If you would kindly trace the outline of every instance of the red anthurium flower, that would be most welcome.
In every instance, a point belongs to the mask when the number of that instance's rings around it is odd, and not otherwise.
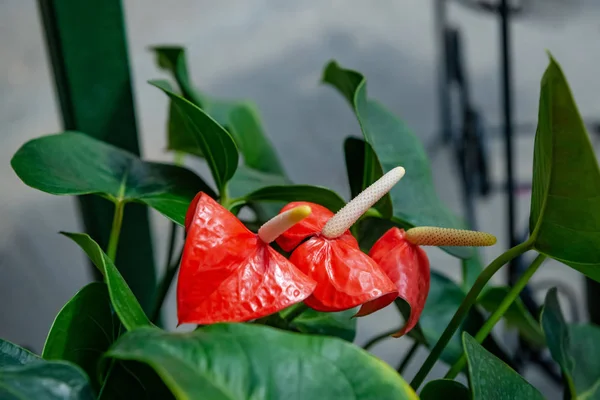
[[[182,258],[177,290],[178,314],[179,323],[209,324],[219,322],[236,322],[256,319],[279,311],[308,297],[315,290],[316,282],[304,274],[269,245],[283,232],[310,214],[311,210],[308,206],[296,207],[266,223],[257,234],[250,231],[230,212],[204,193],[199,193],[191,204],[185,220],[187,235]]]
[[[277,243],[287,252],[295,248],[289,260],[311,278],[316,281],[317,285],[312,295],[305,300],[305,304],[318,311],[338,311],[345,310],[384,296],[390,304],[397,295],[397,288],[375,261],[361,251],[356,240],[348,230],[361,216],[399,181],[404,174],[404,168],[398,167],[388,173],[346,205],[336,214],[317,204],[302,202],[291,203],[282,209],[282,213],[300,205],[310,205],[313,214],[287,231],[277,239]]]
[[[450,246],[487,246],[492,245],[496,242],[496,238],[488,233],[454,229],[430,227],[416,227],[407,231],[397,228],[391,228],[374,244],[369,253],[372,258],[395,284],[398,291],[398,296],[406,301],[411,306],[410,315],[404,326],[393,337],[399,337],[409,332],[417,323],[424,307],[429,290],[430,282],[430,269],[428,257],[419,245]],[[358,312],[357,317],[367,315],[384,307],[390,303],[391,294],[364,304]]]

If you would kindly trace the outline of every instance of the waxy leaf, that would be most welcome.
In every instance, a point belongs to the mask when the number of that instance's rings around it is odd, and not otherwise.
[[[165,400],[176,399],[153,369],[145,364],[134,361],[111,360],[115,363],[109,371],[101,390],[98,400],[132,400],[136,399],[153,400]]]
[[[25,143],[12,158],[11,165],[17,174],[25,184],[47,193],[58,195],[73,195],[96,194],[115,202],[140,202],[148,205],[179,224],[183,224],[188,205],[198,191],[207,191],[212,194],[212,190],[194,173],[184,168],[172,165],[143,161],[133,154],[78,132],[66,132],[59,134],[44,136]]]
[[[383,171],[376,154],[368,143],[361,139],[351,137],[347,137],[344,143],[344,150],[347,173],[351,192],[352,199],[366,188],[383,176]],[[381,213],[384,218],[388,219],[392,217],[393,211],[392,202],[389,193],[386,193],[373,207]]]
[[[540,98],[538,124],[535,141],[532,196],[530,218],[530,230],[535,249],[578,270],[596,281],[600,281],[600,252],[596,251],[600,246],[600,173],[591,143],[565,77],[559,65],[554,59],[550,57],[550,63],[542,78]]]
[[[108,357],[145,362],[155,369],[178,399],[204,398],[213,400],[256,399],[354,399],[358,400],[413,399],[417,398],[410,386],[389,366],[355,346],[339,339],[291,333],[253,324],[218,324],[204,327],[191,333],[169,333],[155,329],[140,329],[127,333],[107,353]]]
[[[336,88],[349,102],[355,113],[366,141],[372,147],[385,173],[398,166],[403,166],[408,173],[390,192],[394,215],[407,226],[435,226],[453,228],[463,228],[463,224],[449,211],[436,194],[433,182],[430,164],[422,144],[404,123],[378,102],[367,98],[366,79],[358,72],[341,68],[336,62],[330,62],[325,68],[322,80]],[[472,253],[471,248],[444,248],[450,253],[463,258],[469,258]]]
[[[205,158],[210,169],[216,185],[220,193],[224,193],[225,187],[227,183],[232,177],[238,165],[238,151],[235,143],[229,133],[220,125],[200,108],[184,98],[171,91],[168,82],[164,81],[150,81],[151,84],[164,91],[178,109],[181,118],[186,128],[183,132],[189,136],[189,142],[194,141],[195,145],[201,152]]]
[[[177,82],[183,97],[202,109],[229,132],[235,141],[244,159],[244,164],[251,168],[262,172],[280,175],[286,175],[272,143],[265,133],[263,128],[255,105],[248,101],[227,101],[213,98],[199,92],[193,88],[188,72],[185,49],[178,46],[160,46],[152,48],[156,53],[159,66],[171,73]],[[169,149],[183,151],[203,157],[202,150],[195,146],[193,139],[190,143],[190,136],[183,134],[181,128],[183,120],[181,114],[173,111],[173,101],[170,107],[169,130]]]
[[[65,360],[78,365],[93,379],[101,375],[97,371],[98,362],[102,355],[116,339],[115,334],[116,330],[115,323],[119,324],[113,318],[108,290],[106,284],[102,282],[93,282],[81,289],[58,313],[50,330],[41,356],[47,360]]]
[[[104,253],[96,242],[88,234],[60,232],[64,235],[76,242],[88,256],[92,262],[100,271],[103,275],[109,294],[112,305],[120,320],[124,327],[128,330],[151,325],[151,323],[145,314],[139,303],[110,258]]]
[[[561,367],[571,395],[573,399],[595,399],[600,398],[600,327],[589,324],[566,324],[558,300],[556,288],[551,288],[547,294],[541,318],[541,324],[545,333],[549,349],[553,358]]]
[[[357,319],[353,317],[359,309],[352,307],[351,309],[339,312],[321,312],[311,309],[309,309],[293,320],[291,324],[292,327],[303,333],[314,334],[337,337],[350,342],[354,341],[356,334],[356,329]]]
[[[438,400],[442,399],[455,400],[471,400],[469,389],[459,382],[447,379],[436,379],[428,382],[423,388],[419,395],[421,400]]]
[[[37,362],[30,364],[0,368],[0,399],[7,400],[40,399],[49,400],[90,400],[95,399],[87,378],[81,369],[71,364],[64,362]]]
[[[250,193],[243,197],[243,201],[250,202],[272,201],[281,202],[285,202],[304,201],[319,204],[327,208],[333,212],[336,212],[343,207],[346,203],[338,194],[326,188],[317,186],[305,185],[278,185],[274,186],[268,186]]]
[[[471,390],[473,400],[495,400],[512,399],[517,400],[521,399],[528,400],[544,399],[541,393],[516,372],[503,362],[483,348],[474,338],[467,333],[463,333],[463,342],[468,363],[469,379]]]
[[[22,365],[41,360],[38,356],[25,349],[6,340],[0,339],[0,368],[11,366],[17,366]]]

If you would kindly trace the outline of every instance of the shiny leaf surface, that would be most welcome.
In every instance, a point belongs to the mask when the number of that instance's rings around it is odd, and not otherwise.
[[[596,281],[600,281],[600,254],[596,249],[600,247],[600,173],[591,143],[563,72],[555,60],[552,57],[542,79],[539,108],[539,113],[534,152],[534,169],[530,218],[530,230],[535,249],[580,271]]]
[[[356,336],[356,331],[357,319],[352,317],[358,312],[357,308],[351,308],[351,309],[339,312],[321,312],[311,309],[309,309],[293,320],[292,327],[303,333],[314,334],[336,337],[345,340],[349,342],[353,342]]]
[[[398,166],[406,167],[407,175],[390,192],[395,217],[401,220],[408,226],[436,226],[454,228],[464,228],[462,223],[452,214],[440,200],[434,188],[430,164],[422,144],[404,123],[378,102],[367,97],[366,81],[363,75],[358,72],[341,68],[336,62],[330,62],[325,68],[322,81],[336,88],[347,100],[355,113],[366,141],[371,145],[381,164],[384,173]],[[469,258],[472,252],[470,248],[444,248],[449,252],[462,258]]]
[[[97,370],[98,362],[101,356],[116,339],[114,323],[119,324],[113,318],[108,290],[106,284],[102,282],[93,282],[83,288],[61,309],[56,317],[47,337],[42,354],[43,358],[47,360],[63,360],[71,362],[82,368],[90,377],[95,378],[101,375]]]
[[[25,184],[47,193],[58,195],[73,195],[96,194],[115,202],[140,202],[148,205],[177,223],[182,224],[188,204],[198,191],[213,192],[199,177],[189,170],[177,166],[143,161],[133,154],[78,132],[67,132],[34,139],[24,144],[12,158],[11,165],[17,174]]]
[[[507,365],[482,347],[473,337],[466,333],[463,333],[463,341],[468,363],[469,379],[472,395],[474,400],[495,400],[512,399],[543,400],[544,398],[541,393]]]
[[[139,303],[113,263],[94,240],[86,234],[60,232],[77,243],[103,275],[108,289],[110,299],[113,307],[123,325],[128,330],[151,325],[151,323],[145,314]]]
[[[386,364],[353,345],[339,339],[290,333],[267,327],[250,324],[219,324],[205,327],[188,334],[169,333],[154,329],[141,329],[128,333],[113,346],[107,355],[114,358],[143,361],[153,367],[167,384],[177,398],[205,398],[214,400],[255,399],[344,399],[349,398],[358,400],[417,399],[416,395],[397,373]]]
[[[441,399],[456,400],[471,400],[469,389],[459,382],[447,379],[437,379],[429,382],[424,386],[420,393],[420,400],[437,400]]]
[[[17,366],[22,365],[41,360],[38,356],[23,348],[6,340],[0,339],[0,368],[10,366]]]
[[[250,193],[244,196],[243,200],[247,202],[258,201],[271,201],[284,202],[303,201],[315,203],[321,205],[334,212],[336,212],[343,207],[346,203],[338,194],[326,188],[317,186],[305,185],[278,185],[274,186],[268,186]]]

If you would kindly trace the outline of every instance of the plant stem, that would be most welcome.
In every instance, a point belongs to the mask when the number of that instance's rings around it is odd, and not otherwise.
[[[368,350],[376,344],[383,340],[390,338],[391,336],[392,335],[400,330],[399,328],[395,328],[395,329],[388,331],[385,332],[375,337],[370,340],[363,346],[362,346],[364,350]]]
[[[309,308],[306,304],[302,302],[297,305],[289,314],[284,317],[285,322],[289,324],[290,323],[299,316],[303,313],[309,309]]]
[[[124,207],[125,203],[123,201],[119,201],[115,203],[115,208],[111,231],[110,233],[108,246],[107,249],[107,255],[113,262],[115,261],[118,245],[121,229],[124,211]]]
[[[491,315],[475,336],[475,338],[480,344],[488,336],[497,322],[501,319],[504,314],[516,299],[534,274],[546,258],[544,254],[539,254],[521,276],[497,308]],[[464,368],[466,361],[464,353],[461,357],[446,374],[445,379],[454,379],[459,372]]]
[[[493,261],[482,271],[471,289],[468,293],[439,339],[411,383],[412,389],[417,390],[424,380],[448,343],[461,324],[482,290],[495,273],[514,258],[522,254],[531,248],[532,244],[531,239],[508,250],[499,256]]]
[[[398,374],[402,374],[407,365],[408,365],[417,351],[420,346],[420,344],[416,339],[413,344],[402,360],[397,369]]]
[[[163,304],[179,267],[182,256],[183,248],[180,254],[176,261],[168,266],[165,271],[165,274],[160,284],[157,289],[155,304],[153,308],[151,313],[150,320],[154,323],[158,321]]]

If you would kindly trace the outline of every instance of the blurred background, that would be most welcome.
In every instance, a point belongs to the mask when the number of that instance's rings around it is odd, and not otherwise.
[[[123,0],[130,63],[142,155],[149,160],[172,161],[172,155],[166,152],[167,97],[146,83],[149,79],[166,77],[156,66],[149,46],[167,44],[186,46],[193,83],[209,94],[226,98],[247,98],[257,102],[267,130],[292,181],[329,187],[348,197],[342,142],[347,135],[361,136],[358,124],[346,103],[332,88],[319,84],[322,68],[329,59],[335,59],[342,65],[365,73],[370,95],[401,116],[421,139],[430,153],[438,195],[457,213],[468,218],[454,142],[443,144],[443,128],[440,117],[440,75],[443,45],[440,22],[459,30],[462,76],[468,84],[469,102],[480,118],[485,145],[490,191],[485,197],[475,193],[470,209],[479,229],[496,234],[499,244],[481,253],[487,262],[509,247],[506,193],[503,189],[506,167],[503,122],[501,32],[498,13],[491,11],[497,1],[447,0],[440,20],[440,0],[379,0],[368,2],[349,0],[252,0],[191,1]],[[56,232],[83,230],[74,198],[51,196],[23,185],[9,166],[10,157],[26,140],[63,130],[38,4],[33,0],[0,0],[0,181],[2,188],[0,195],[0,336],[40,352],[52,319],[65,302],[92,277],[82,251]],[[561,63],[582,114],[593,131],[595,118],[600,119],[600,87],[596,76],[600,59],[600,2],[596,0],[535,0],[509,3],[516,14],[511,23],[511,71],[515,196],[515,229],[521,236],[527,229],[533,147],[540,79],[548,61],[546,49]],[[533,278],[534,285],[556,279],[575,295],[579,318],[587,319],[584,280],[579,273],[549,260]],[[387,310],[359,320],[357,344],[400,323],[396,310]],[[395,366],[411,343],[406,338],[383,342],[372,351]],[[151,214],[157,261],[164,258],[169,223],[158,214]],[[440,251],[430,250],[431,266],[454,278],[460,278],[460,263]],[[549,398],[563,398],[555,384],[532,365],[524,375]],[[454,117],[450,127],[462,130],[461,99],[455,91],[448,93],[449,114]],[[427,353],[422,348],[404,374],[410,379]],[[446,368],[440,363],[429,378],[442,376]],[[175,312],[168,318],[168,326],[175,328]],[[203,165],[189,165],[207,176]],[[494,279],[506,283],[505,270]],[[170,309],[174,310],[174,290],[169,297]],[[540,302],[545,290],[533,293]],[[517,340],[510,335],[503,335],[506,341]]]

